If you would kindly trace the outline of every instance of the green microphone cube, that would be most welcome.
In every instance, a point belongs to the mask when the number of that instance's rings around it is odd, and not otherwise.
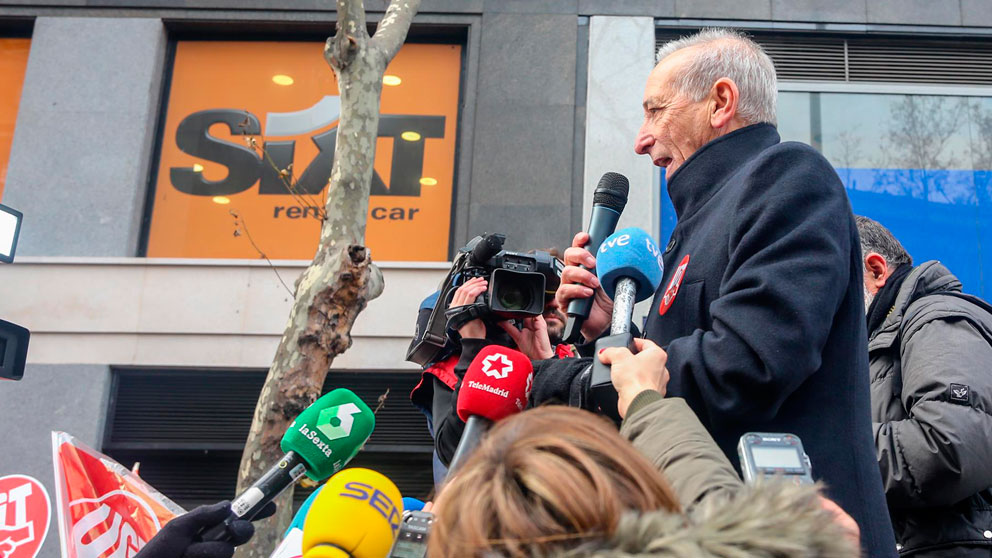
[[[322,481],[339,471],[359,452],[370,436],[375,426],[374,414],[368,406],[349,389],[339,388],[322,396],[296,418],[283,436],[280,446],[283,452],[296,452],[307,464],[307,476],[316,481]]]

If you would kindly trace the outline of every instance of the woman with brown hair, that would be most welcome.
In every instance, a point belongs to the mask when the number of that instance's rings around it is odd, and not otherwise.
[[[619,435],[609,422],[588,412],[567,407],[547,406],[527,411],[499,422],[454,477],[444,486],[434,508],[436,516],[427,554],[432,558],[556,557],[560,558],[665,556],[714,558],[777,557],[829,558],[858,556],[857,527],[813,487],[771,481],[747,488],[682,399],[663,399],[664,385],[621,403],[625,419]]]

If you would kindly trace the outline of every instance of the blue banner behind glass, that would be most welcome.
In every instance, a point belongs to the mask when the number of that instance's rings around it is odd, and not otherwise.
[[[939,260],[962,281],[964,291],[987,298],[992,291],[992,170],[949,170],[838,168],[838,173],[845,186],[854,212],[875,219],[891,230],[918,264],[928,260]],[[667,182],[661,172],[661,247],[667,244],[677,220],[667,192]]]

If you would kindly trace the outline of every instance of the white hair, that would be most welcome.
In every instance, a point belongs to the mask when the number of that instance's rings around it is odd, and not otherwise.
[[[691,47],[703,47],[694,49],[689,59],[680,70],[673,84],[677,91],[695,101],[700,101],[710,92],[715,82],[721,78],[729,78],[737,85],[739,92],[737,113],[747,125],[764,122],[776,125],[777,91],[777,79],[773,62],[759,45],[738,31],[718,28],[707,28],[693,35],[665,43],[657,52],[657,61],[660,62],[675,52]]]

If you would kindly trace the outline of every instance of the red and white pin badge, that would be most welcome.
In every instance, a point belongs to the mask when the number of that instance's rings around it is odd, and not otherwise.
[[[672,305],[677,295],[679,289],[685,277],[686,272],[690,259],[690,255],[686,254],[677,267],[664,292],[663,297],[659,306],[659,315],[664,315]]]

